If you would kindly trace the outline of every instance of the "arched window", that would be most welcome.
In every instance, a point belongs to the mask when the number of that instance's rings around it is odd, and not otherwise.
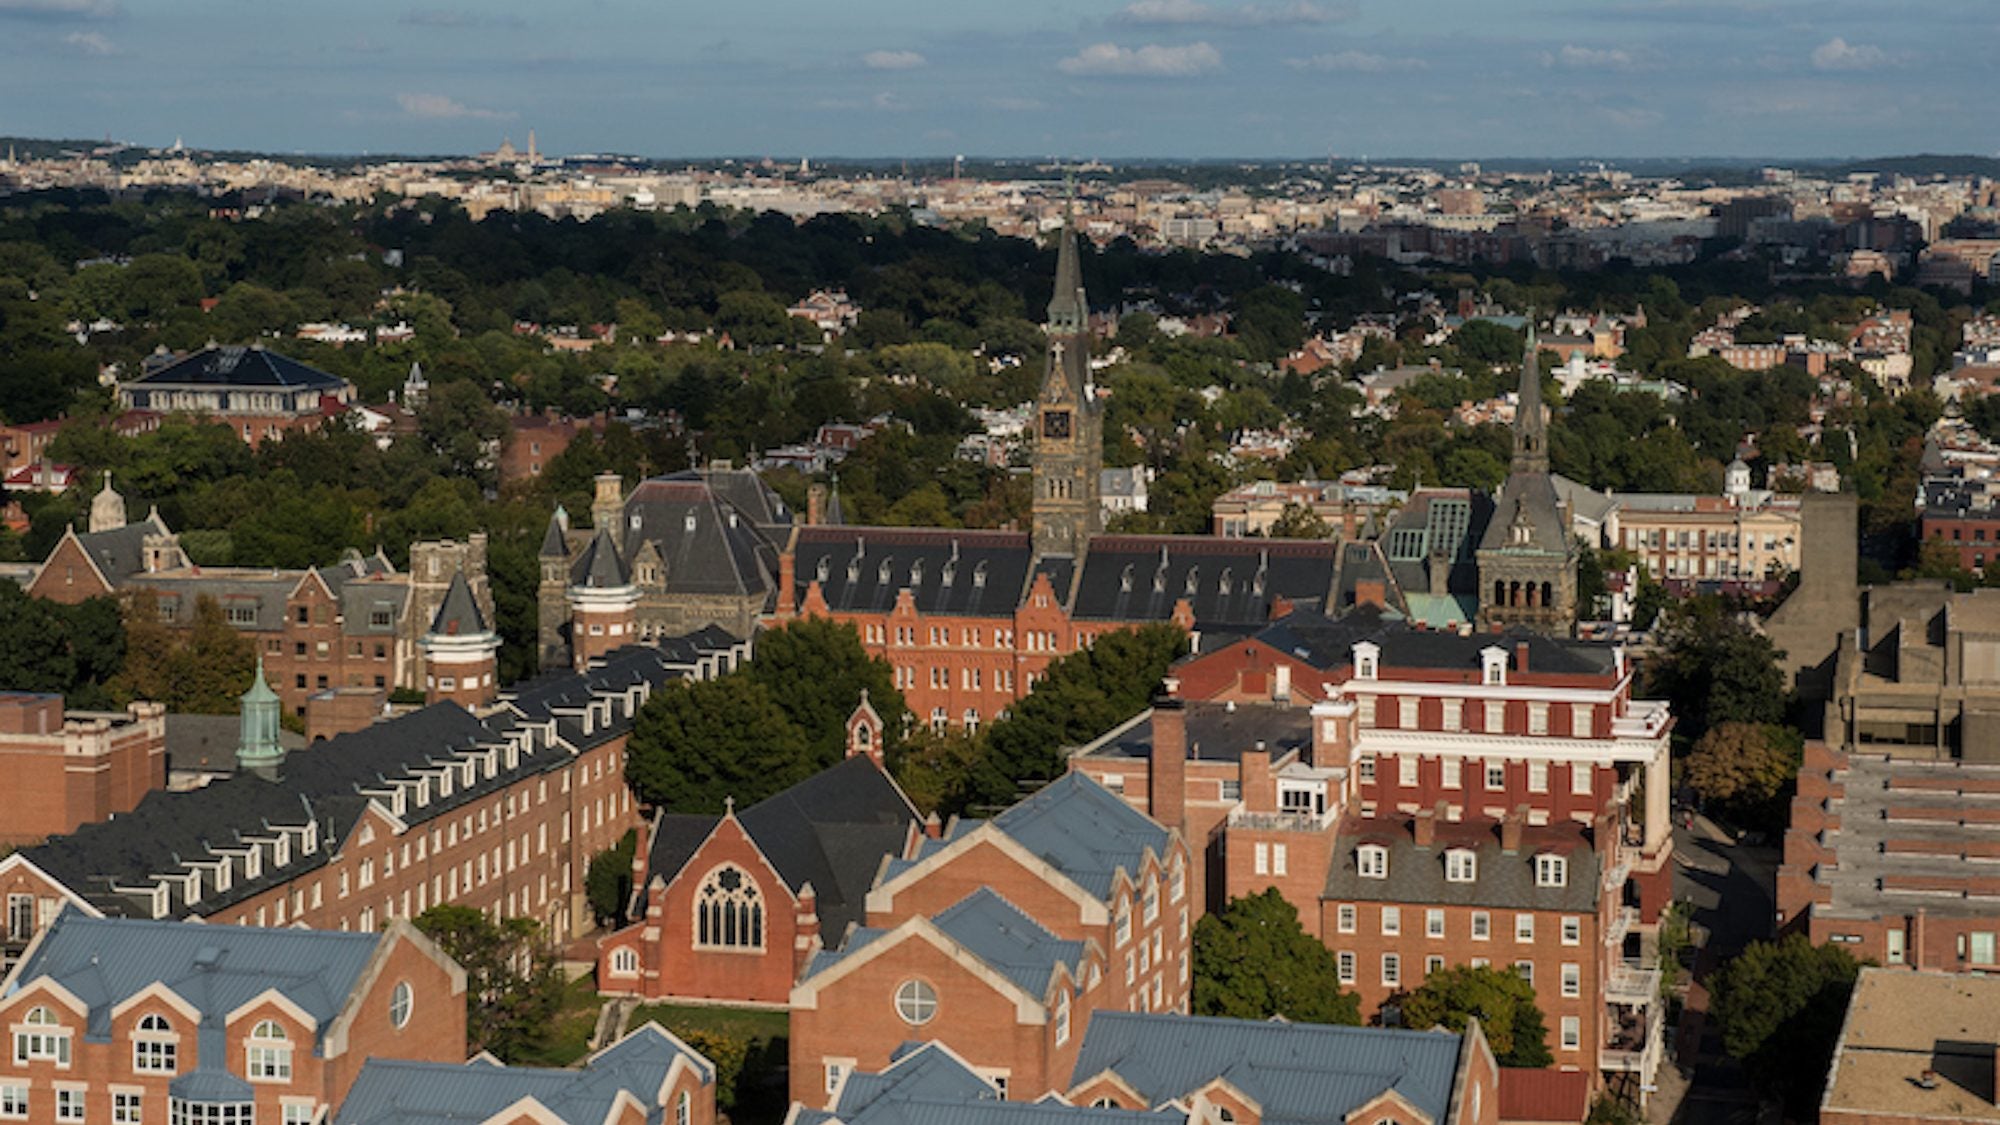
[[[55,1014],[45,1006],[37,1006],[29,1011],[23,1021],[25,1027],[14,1032],[14,1058],[17,1063],[36,1061],[54,1061],[59,1067],[68,1068],[71,1060],[71,1039],[69,1031],[63,1028]]]
[[[253,1081],[289,1081],[292,1076],[292,1052],[285,1029],[274,1020],[266,1019],[256,1024],[251,1032],[246,1049],[247,1077]]]
[[[135,1026],[133,1048],[133,1068],[136,1072],[172,1074],[177,1070],[177,1038],[169,1022],[161,1015],[154,1013],[143,1016]]]
[[[711,872],[701,885],[696,901],[696,945],[701,948],[762,949],[765,943],[764,927],[765,917],[761,894],[755,882],[741,869],[732,865],[724,865]]]
[[[636,953],[631,947],[620,947],[613,950],[611,957],[611,972],[615,975],[635,975],[638,970],[638,958]]]
[[[675,1118],[676,1125],[691,1125],[691,1097],[687,1091],[681,1091],[676,1099]]]
[[[392,991],[389,1009],[392,1025],[399,1030],[408,1024],[413,1009],[413,991],[408,981],[399,981]]]

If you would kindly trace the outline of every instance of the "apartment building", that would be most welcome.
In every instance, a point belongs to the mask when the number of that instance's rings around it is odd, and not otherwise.
[[[0,788],[9,794],[9,809],[0,826],[0,846],[27,845],[133,809],[147,793],[166,785],[166,721],[164,707],[153,703],[133,703],[123,712],[66,712],[61,695],[21,692],[0,692]]]

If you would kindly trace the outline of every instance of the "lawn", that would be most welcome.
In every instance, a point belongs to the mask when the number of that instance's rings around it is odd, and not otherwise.
[[[584,1057],[603,1002],[594,989],[594,982],[589,973],[566,985],[561,1006],[552,1021],[549,1034],[540,1046],[517,1061],[525,1065],[563,1067],[571,1065]]]
[[[782,1011],[650,1003],[637,1008],[627,1028],[636,1028],[651,1020],[678,1034],[696,1031],[743,1045],[741,1069],[732,1082],[727,1072],[720,1077],[731,1088],[719,1091],[719,1099],[734,1125],[758,1125],[783,1121],[790,1104],[785,1075],[788,1056],[788,1013]]]

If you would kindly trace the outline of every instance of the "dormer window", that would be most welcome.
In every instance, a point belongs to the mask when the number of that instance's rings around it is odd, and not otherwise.
[[[1457,883],[1471,883],[1477,880],[1477,856],[1472,850],[1463,848],[1454,848],[1445,851],[1445,876],[1448,882]]]
[[[987,564],[983,560],[976,565],[973,576],[973,584],[975,589],[983,589],[986,583],[987,573]]]
[[[1489,647],[1481,651],[1482,669],[1482,684],[1489,686],[1501,686],[1506,684],[1507,656],[1505,650],[1498,647]]]
[[[949,561],[944,564],[941,573],[941,586],[948,589],[952,586],[955,578],[956,561]]]
[[[1536,883],[1537,887],[1556,888],[1567,886],[1567,861],[1565,857],[1551,854],[1543,854],[1535,856],[1535,867]]]
[[[860,558],[857,554],[857,557],[849,562],[847,569],[847,582],[851,585],[857,583],[859,579],[860,569]]]
[[[1199,567],[1190,567],[1186,576],[1184,595],[1192,598],[1197,593],[1199,577]]]
[[[911,565],[909,583],[913,588],[921,585],[923,578],[924,570],[923,559],[917,559]]]
[[[823,584],[828,581],[830,570],[830,559],[823,555],[818,561],[816,567],[816,580]]]
[[[686,532],[693,533],[696,529],[696,516],[695,512],[691,511],[686,514],[684,521],[684,528]]]
[[[891,560],[885,558],[880,564],[878,570],[878,585],[886,585],[891,581],[892,571]]]
[[[1373,681],[1378,678],[1380,651],[1379,646],[1369,642],[1360,642],[1353,646],[1353,657],[1356,679]]]
[[[1218,591],[1220,595],[1226,597],[1231,594],[1233,583],[1232,571],[1226,567],[1220,575]]]
[[[1358,848],[1356,854],[1357,871],[1362,878],[1386,879],[1388,874],[1388,851],[1384,846],[1373,844],[1365,844]]]
[[[1133,568],[1129,564],[1123,568],[1120,578],[1120,592],[1130,594],[1133,583]]]

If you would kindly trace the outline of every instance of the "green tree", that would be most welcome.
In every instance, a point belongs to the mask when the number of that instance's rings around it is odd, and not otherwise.
[[[1328,539],[1334,535],[1333,528],[1307,505],[1289,502],[1282,509],[1278,518],[1270,526],[1268,534],[1272,538],[1299,539]]]
[[[466,972],[467,1040],[474,1049],[488,1051],[504,1062],[518,1062],[546,1039],[554,1015],[561,1006],[563,986],[561,972],[545,943],[539,922],[526,918],[489,919],[481,910],[456,904],[432,907],[414,919],[415,926],[458,963]]]
[[[746,806],[801,781],[822,767],[805,732],[791,717],[789,706],[760,681],[735,673],[708,682],[673,681],[652,695],[637,715],[628,746],[626,776],[642,803],[680,813],[720,814],[730,800]]]
[[[592,857],[586,875],[586,896],[597,924],[604,927],[614,927],[623,921],[632,888],[632,866],[636,850],[637,830],[628,830],[617,843]]]
[[[885,725],[886,752],[892,756],[900,751],[902,733],[909,716],[901,693],[895,688],[893,669],[884,661],[868,656],[853,625],[824,618],[797,618],[780,628],[763,631],[757,638],[756,656],[741,673],[770,690],[805,736],[814,760],[822,767],[837,763],[845,753],[846,723],[865,693]]]
[[[1503,1066],[1546,1067],[1553,1063],[1543,1016],[1535,1001],[1534,987],[1512,971],[1501,968],[1458,965],[1429,973],[1423,985],[1402,997],[1400,1009],[1405,1026],[1420,1029],[1443,1026],[1452,1031],[1464,1032],[1470,1018],[1477,1018],[1498,1062]]]
[[[443,461],[450,474],[483,479],[491,475],[494,465],[494,453],[510,428],[506,416],[477,386],[467,381],[455,380],[433,388],[417,416],[418,432]]]
[[[1359,997],[1340,988],[1334,954],[1325,944],[1303,931],[1296,909],[1275,887],[1260,893],[1233,899],[1222,913],[1203,916],[1193,930],[1193,1008],[1194,1014],[1256,1020],[1278,1017],[1294,1022],[1358,1025],[1360,1021]]]
[[[1731,814],[1752,819],[1782,819],[1774,805],[1796,776],[1802,757],[1802,741],[1798,733],[1777,725],[1731,721],[1713,725],[1695,742],[1685,764],[1683,781],[1701,800]]]
[[[1663,629],[1661,658],[1654,662],[1651,677],[1653,691],[1671,701],[1682,734],[1697,738],[1713,725],[1727,722],[1778,723],[1784,717],[1787,691],[1779,653],[1769,638],[1729,611],[1719,598],[1708,596],[1687,600],[1671,610]]]
[[[1102,734],[1145,708],[1172,661],[1186,652],[1186,636],[1177,626],[1156,623],[1136,630],[1108,633],[1096,639],[1093,645],[1051,664],[1030,693],[1013,707],[1008,715],[987,727],[985,750],[954,807],[962,807],[966,801],[992,806],[1012,804],[1022,785],[1048,781],[1063,772],[1065,749]]]
[[[0,683],[10,689],[64,694],[72,707],[104,707],[112,701],[104,690],[123,665],[126,640],[116,601],[95,597],[72,607],[28,596],[17,583],[0,583],[0,635],[10,639],[0,650]]]
[[[1844,950],[1834,945],[1814,946],[1803,934],[1791,934],[1775,942],[1754,942],[1724,965],[1711,984],[1710,1017],[1720,1029],[1725,1051],[1742,1062],[1746,1076],[1759,1088],[1783,1098],[1791,1112],[1805,1117],[1817,1103],[1860,964]]]
[[[112,695],[121,700],[144,699],[164,703],[170,711],[200,714],[233,714],[242,693],[248,689],[255,664],[253,644],[229,625],[220,606],[211,596],[201,596],[193,608],[189,625],[184,630],[162,620],[159,599],[148,591],[130,594],[124,608],[126,648],[123,666],[111,685]]]

